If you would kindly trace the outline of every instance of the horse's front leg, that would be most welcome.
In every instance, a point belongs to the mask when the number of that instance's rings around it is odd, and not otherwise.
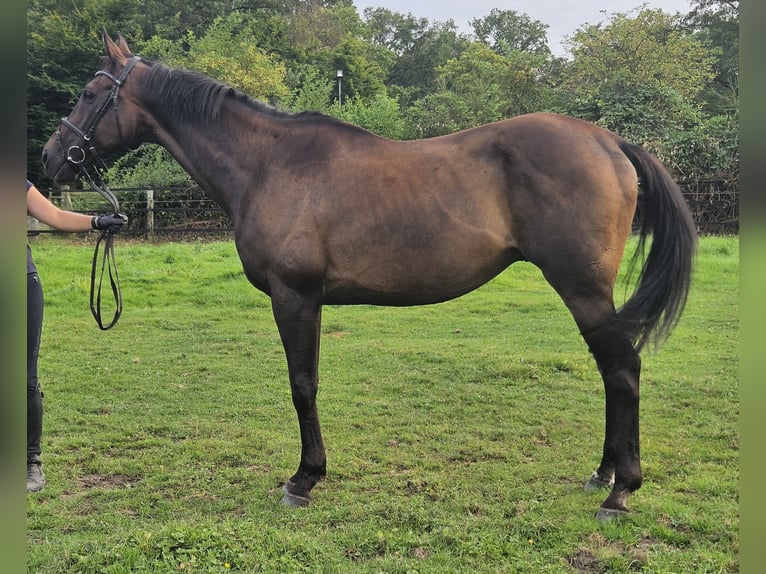
[[[318,383],[318,367],[321,309],[318,296],[301,294],[287,288],[272,291],[272,308],[286,354],[293,403],[298,417],[301,441],[301,456],[298,470],[283,487],[283,503],[293,507],[309,505],[311,499],[310,492],[314,485],[326,475],[326,454],[321,434],[316,402]]]

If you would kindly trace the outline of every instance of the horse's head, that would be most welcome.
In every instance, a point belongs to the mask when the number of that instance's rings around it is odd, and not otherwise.
[[[129,147],[135,142],[137,129],[140,124],[138,107],[131,101],[129,75],[140,59],[133,55],[124,38],[120,36],[116,44],[105,31],[103,37],[107,52],[103,66],[83,89],[79,99],[69,116],[62,119],[56,131],[51,135],[42,152],[42,162],[47,175],[58,182],[71,181],[83,170],[100,160],[100,156]]]

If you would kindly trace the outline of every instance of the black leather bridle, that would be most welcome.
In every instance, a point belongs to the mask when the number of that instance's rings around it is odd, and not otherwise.
[[[56,132],[56,138],[62,153],[67,162],[86,179],[91,187],[111,203],[115,213],[119,213],[119,203],[115,195],[105,185],[99,171],[99,165],[104,167],[104,162],[98,153],[92,140],[93,135],[97,127],[106,114],[111,104],[114,111],[119,137],[123,142],[123,136],[119,119],[118,106],[119,91],[125,82],[131,70],[141,58],[135,55],[126,64],[119,78],[105,71],[97,71],[95,77],[104,76],[110,79],[113,83],[109,97],[104,100],[87,129],[80,129],[66,117],[61,119],[60,124],[65,126],[82,140],[81,145],[72,145],[65,149],[62,138],[60,128]],[[93,157],[94,171],[89,170],[86,161],[89,157]]]
[[[124,142],[119,119],[118,106],[119,92],[130,72],[140,58],[134,55],[126,64],[119,78],[105,71],[98,71],[94,76],[104,76],[110,79],[113,84],[110,94],[100,106],[89,127],[85,130],[79,128],[66,117],[61,119],[60,124],[65,126],[82,140],[81,145],[72,145],[65,149],[59,126],[56,132],[57,142],[66,161],[87,180],[90,186],[101,195],[112,205],[115,214],[119,214],[120,208],[116,195],[104,184],[99,167],[105,167],[105,163],[98,153],[92,140],[95,130],[111,106],[114,111],[120,141]],[[101,330],[107,330],[116,324],[121,314],[123,305],[113,246],[113,231],[103,230],[96,243],[92,264],[90,288],[90,307],[92,314]],[[101,293],[105,270],[108,269],[109,280],[115,304],[115,312],[111,321],[105,324],[101,312]],[[104,246],[100,273],[96,286],[97,267],[99,256],[99,249],[103,240]],[[93,170],[90,170],[86,162],[92,156]]]

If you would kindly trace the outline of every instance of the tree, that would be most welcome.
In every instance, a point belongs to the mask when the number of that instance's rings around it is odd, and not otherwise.
[[[623,13],[612,14],[610,22],[606,24],[587,25],[577,30],[568,42],[573,58],[568,70],[564,89],[578,97],[587,97],[598,92],[600,86],[618,75],[629,78],[634,85],[664,86],[675,91],[682,97],[692,101],[697,99],[705,84],[711,80],[713,59],[702,42],[680,29],[674,17],[659,10],[642,9],[633,17]]]
[[[306,64],[302,65],[294,65],[288,72],[286,82],[291,89],[290,95],[281,102],[282,106],[295,112],[306,111],[328,112],[335,86],[329,77],[314,65]]]
[[[55,2],[31,1],[28,6],[27,57],[27,176],[42,187],[47,180],[43,173],[40,158],[42,148],[61,118],[69,113],[82,87],[90,78],[101,54],[102,44],[94,41],[98,37],[97,26],[104,23],[95,2],[83,2],[78,11],[78,17],[74,18],[68,13],[59,13]]]
[[[341,40],[335,49],[328,51],[327,58],[329,65],[324,66],[335,78],[335,70],[343,70],[342,89],[346,99],[353,99],[372,100],[386,91],[385,83],[386,73],[372,53],[369,45],[359,38],[347,33]]]
[[[549,88],[541,81],[541,69],[547,61],[547,56],[515,51],[502,55],[492,50],[485,43],[473,42],[458,57],[451,59],[437,69],[440,91],[424,96],[413,107],[411,119],[420,137],[438,135],[483,124],[528,112],[544,109]]]
[[[471,123],[469,111],[464,101],[455,93],[447,91],[439,91],[425,96],[414,102],[405,112],[405,116],[409,139],[418,139],[448,134],[462,129]]]
[[[331,115],[367,129],[378,135],[392,139],[402,139],[406,133],[404,121],[401,116],[399,106],[396,100],[381,92],[367,101],[357,98],[349,99],[341,105],[336,102],[329,111]]]
[[[307,66],[315,68],[321,76],[335,81],[337,69],[343,70],[343,92],[346,97],[368,99],[385,90],[385,82],[391,61],[381,57],[379,51],[364,40],[364,25],[350,0],[343,0],[336,2],[324,2],[317,0],[299,2],[295,9],[287,18],[288,37],[294,48],[290,65],[301,71]],[[333,98],[336,92],[328,91],[328,98]]]
[[[566,70],[562,93],[567,94],[561,111],[595,122],[651,150],[666,164],[678,179],[698,179],[705,175],[727,173],[726,179],[734,181],[738,178],[737,130],[735,117],[710,116],[706,100],[706,88],[715,77],[715,55],[697,34],[690,33],[677,18],[656,10],[641,9],[635,16],[617,13],[604,25],[589,25],[576,31],[570,42],[573,59]]]
[[[471,22],[476,38],[489,46],[492,50],[502,55],[509,55],[514,52],[527,52],[532,54],[546,56],[550,54],[550,50],[548,46],[546,30],[549,26],[537,20],[531,19],[528,15],[511,10],[492,9],[488,15],[482,19],[475,19]]]
[[[506,55],[500,55],[485,45],[477,42],[472,44],[457,58],[451,60],[439,68],[439,74],[446,88],[455,93],[464,100],[473,117],[472,126],[536,110],[539,106],[539,98],[538,67],[544,63],[545,57],[517,51],[513,51]]]
[[[250,26],[253,20],[237,13],[231,13],[226,16],[218,17],[199,39],[188,33],[183,41],[188,47],[182,61],[172,63],[197,70],[234,87],[252,97],[272,102],[288,95],[289,91],[285,85],[286,65],[277,58],[268,54],[258,47]]]
[[[713,113],[733,114],[739,108],[739,0],[697,0],[692,2],[694,8],[685,18],[683,22],[685,28],[699,39],[715,54],[716,60],[714,66],[715,76],[712,82],[705,86],[705,96],[706,108]]]
[[[704,43],[715,57],[713,68],[715,75],[712,82],[707,83],[702,90],[703,110],[710,116],[688,137],[693,141],[690,145],[683,142],[677,147],[683,154],[683,159],[678,162],[689,166],[695,177],[724,181],[732,189],[738,192],[739,168],[739,0],[694,0],[692,10],[683,21],[684,27],[698,39]]]
[[[627,14],[615,13],[607,24],[588,25],[577,30],[569,42],[573,58],[565,73],[562,89],[568,97],[563,111],[600,124],[640,143],[661,141],[663,132],[670,126],[689,125],[690,111],[700,107],[699,97],[704,85],[712,78],[712,57],[700,41],[680,29],[675,18],[659,10],[642,9],[633,17]]]
[[[417,18],[410,14],[405,15],[382,8],[367,8],[364,12],[368,41],[373,45],[389,51],[393,56],[394,63],[390,68],[387,84],[390,92],[397,94],[402,107],[407,107],[413,101],[437,90],[437,68],[452,58],[459,56],[469,43],[466,37],[459,34],[453,21],[432,24],[425,18]]]
[[[335,48],[348,33],[354,36],[361,36],[362,23],[354,7],[347,2],[325,2],[321,0],[295,1],[295,8],[286,15],[288,39],[294,50],[294,58],[303,62],[317,62],[317,56],[321,59],[327,51]]]

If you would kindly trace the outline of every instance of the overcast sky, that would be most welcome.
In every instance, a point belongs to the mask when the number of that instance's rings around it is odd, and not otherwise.
[[[552,51],[559,56],[566,55],[560,44],[564,37],[570,35],[585,23],[594,24],[607,20],[604,10],[609,14],[616,12],[626,13],[645,3],[652,9],[658,8],[670,14],[690,12],[691,8],[689,0],[495,0],[353,0],[361,16],[365,7],[383,7],[395,12],[410,13],[417,17],[426,17],[430,22],[452,19],[461,32],[472,33],[470,21],[475,18],[484,18],[492,9],[509,10],[527,14],[531,18],[549,26],[547,30],[548,44]]]

